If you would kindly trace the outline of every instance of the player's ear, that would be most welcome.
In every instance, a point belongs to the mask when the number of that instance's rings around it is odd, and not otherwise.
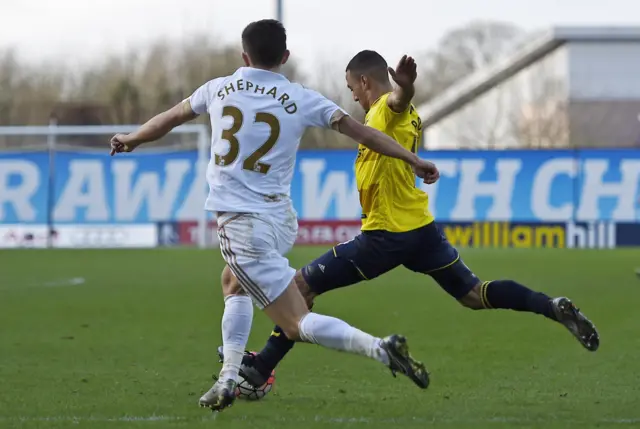
[[[249,67],[251,64],[250,58],[246,52],[243,52],[242,54],[242,58],[245,65],[245,66]]]
[[[369,88],[370,80],[369,82],[369,77],[364,75],[361,75],[360,78],[361,85],[364,90],[366,90]]]
[[[281,64],[284,65],[288,60],[290,56],[290,52],[289,50],[285,50],[282,60]]]

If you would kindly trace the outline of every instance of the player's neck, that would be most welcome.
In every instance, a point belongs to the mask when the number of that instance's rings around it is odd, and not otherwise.
[[[387,85],[378,85],[374,88],[371,90],[370,95],[370,100],[369,100],[371,104],[375,103],[379,98],[388,93],[393,91],[393,87],[389,84]]]
[[[251,65],[248,67],[260,70],[268,71],[274,73],[282,74],[281,72],[281,68],[280,66],[273,68],[264,67],[256,65]]]

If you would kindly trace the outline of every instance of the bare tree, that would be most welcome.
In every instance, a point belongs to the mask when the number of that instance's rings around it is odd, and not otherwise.
[[[523,100],[517,108],[512,110],[510,117],[512,137],[520,147],[534,148],[567,147],[569,140],[568,106],[567,100],[559,98],[557,89],[558,83],[555,79],[547,78],[541,80],[534,93],[532,98],[528,101]]]
[[[439,140],[448,142],[448,145],[463,149],[497,149],[508,145],[505,140],[509,130],[505,125],[506,116],[509,115],[509,96],[502,88],[497,88],[479,98],[477,103],[468,105],[431,127],[438,130]]]
[[[569,143],[569,117],[566,80],[562,73],[557,66],[559,61],[563,62],[562,58],[551,54],[520,72],[503,85],[509,92],[510,103],[506,119],[508,123],[509,137],[514,146],[533,148],[560,147],[566,147]]]
[[[11,52],[0,53],[0,124],[46,124],[53,110],[57,113],[61,123],[76,125],[138,123],[186,97],[200,85],[212,78],[232,73],[237,67],[242,65],[239,47],[225,45],[210,37],[200,36],[183,43],[160,40],[149,46],[135,48],[124,54],[111,56],[83,70],[66,70],[53,64],[29,66],[23,63]],[[438,93],[456,81],[495,59],[522,31],[509,24],[478,21],[447,33],[433,51],[427,53],[424,65],[419,72],[422,77],[418,84],[417,103]],[[359,105],[355,103],[344,82],[344,69],[326,61],[319,66],[315,82],[309,85],[335,101],[360,120],[364,119],[364,113]],[[302,147],[341,148],[354,146],[351,141],[334,133],[313,129],[303,137]],[[499,137],[498,126],[479,135],[464,135],[468,146],[475,146],[482,140],[498,141]],[[284,72],[291,80],[302,79],[294,62],[288,62]],[[496,123],[495,118],[488,118],[487,123]],[[206,118],[199,118],[200,123],[207,123]],[[468,129],[477,128],[470,122]]]
[[[360,121],[364,120],[364,113],[362,109],[354,100],[346,85],[345,76],[343,67],[337,67],[329,60],[321,60],[316,68],[317,72],[316,78],[310,86],[318,91],[345,109],[355,118]],[[304,135],[301,143],[301,147],[306,148],[353,148],[354,144],[352,140],[342,135],[328,130],[318,129],[309,129]]]
[[[492,63],[511,50],[524,34],[523,30],[512,24],[498,21],[473,21],[465,25],[447,32],[440,40],[435,49],[429,51],[423,56],[419,73],[423,84],[419,86],[416,99],[420,102],[428,100],[447,89],[456,82],[468,76],[475,71]]]
[[[440,138],[459,148],[496,149],[529,147],[527,148],[567,147],[569,139],[569,122],[568,107],[562,79],[552,74],[547,74],[539,67],[526,73],[515,76],[510,80],[494,88],[448,117],[433,126],[437,131]]]
[[[26,125],[36,122],[48,122],[51,110],[63,94],[64,76],[61,70],[53,64],[46,64],[40,68],[21,63],[12,51],[0,52],[0,113],[0,125]]]

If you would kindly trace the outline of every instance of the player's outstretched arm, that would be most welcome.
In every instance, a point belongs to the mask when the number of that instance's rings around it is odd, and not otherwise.
[[[343,115],[340,119],[333,124],[334,129],[372,150],[383,155],[395,158],[400,159],[413,166],[417,164],[420,159],[417,155],[409,151],[403,147],[393,139],[385,134],[371,127],[365,126],[347,115]]]
[[[111,140],[111,155],[124,152],[130,152],[143,143],[151,142],[159,139],[167,134],[176,127],[196,118],[198,115],[193,111],[189,100],[185,100],[170,109],[155,116],[149,120],[133,133],[127,134],[117,134]]]
[[[343,114],[333,122],[333,128],[339,132],[349,137],[373,151],[389,157],[400,159],[412,166],[413,169],[417,176],[424,179],[425,183],[434,183],[439,178],[439,174],[435,164],[420,158],[414,153],[408,150],[403,147],[389,136],[371,127],[364,126],[349,116]]]
[[[399,62],[395,70],[391,68],[388,69],[389,73],[397,85],[387,99],[387,103],[390,109],[397,113],[404,112],[410,105],[415,93],[414,83],[417,77],[417,67],[413,58],[404,55]]]

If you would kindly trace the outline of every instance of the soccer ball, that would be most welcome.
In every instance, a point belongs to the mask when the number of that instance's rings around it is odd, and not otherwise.
[[[239,399],[254,401],[259,400],[263,398],[272,390],[275,379],[274,371],[269,378],[265,384],[257,388],[252,386],[247,380],[240,376],[240,381],[236,388],[236,397]]]
[[[259,387],[254,387],[245,379],[240,375],[238,384],[235,392],[238,399],[248,400],[253,401],[259,400],[265,397],[272,389],[275,382],[275,369],[271,374],[266,383]],[[255,351],[250,353],[255,354]]]

